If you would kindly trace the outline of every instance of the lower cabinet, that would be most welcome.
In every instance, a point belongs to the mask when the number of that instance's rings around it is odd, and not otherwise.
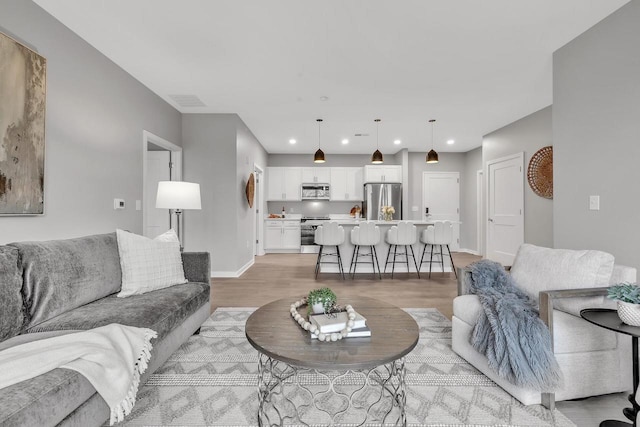
[[[300,221],[266,220],[264,229],[265,237],[265,242],[264,246],[266,251],[273,250],[299,250],[301,245],[300,225]]]

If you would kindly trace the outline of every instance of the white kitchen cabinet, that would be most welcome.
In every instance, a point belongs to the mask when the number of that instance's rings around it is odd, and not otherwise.
[[[301,201],[301,185],[302,183],[301,168],[293,167],[267,167],[267,201]]]
[[[389,166],[367,165],[364,168],[364,182],[379,182],[402,183],[402,166],[388,165]]]
[[[265,220],[264,237],[264,246],[266,251],[275,250],[299,250],[301,245],[300,221]]]
[[[295,249],[299,250],[301,246],[301,229],[300,222],[287,221],[283,223],[282,232],[283,230],[282,239],[282,249]]]
[[[302,169],[302,183],[325,183],[325,184],[330,182],[330,168],[324,167],[307,167]]]
[[[337,167],[331,168],[330,193],[331,201],[363,201],[363,168],[357,167]]]

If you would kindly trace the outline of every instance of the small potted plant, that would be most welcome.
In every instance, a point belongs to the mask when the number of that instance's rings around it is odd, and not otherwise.
[[[326,288],[321,288],[310,291],[307,297],[307,302],[310,312],[311,310],[314,314],[327,313],[331,312],[335,305],[337,301],[337,297],[335,293],[329,288],[325,287]]]
[[[640,287],[634,284],[626,283],[611,286],[608,290],[608,298],[616,300],[618,306],[617,311],[619,316],[623,323],[633,326],[640,326]]]

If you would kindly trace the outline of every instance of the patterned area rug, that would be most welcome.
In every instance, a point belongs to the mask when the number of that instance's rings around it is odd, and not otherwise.
[[[124,425],[137,426],[257,426],[257,353],[246,340],[244,333],[245,321],[254,309],[248,308],[218,308],[203,325],[200,335],[191,337],[139,391],[136,406]],[[404,309],[417,320],[420,330],[420,339],[416,348],[406,357],[407,417],[409,426],[556,426],[576,426],[557,410],[553,413],[538,405],[524,406],[453,352],[451,348],[451,322],[436,309]]]

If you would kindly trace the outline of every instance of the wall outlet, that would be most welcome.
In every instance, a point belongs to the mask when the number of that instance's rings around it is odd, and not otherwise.
[[[412,206],[411,211],[414,212],[418,212],[419,209],[418,206]]]
[[[123,199],[114,198],[114,209],[117,210],[121,209],[125,209],[125,200]]]
[[[589,197],[589,209],[592,210],[600,210],[600,202],[599,195],[592,195],[590,196]]]

